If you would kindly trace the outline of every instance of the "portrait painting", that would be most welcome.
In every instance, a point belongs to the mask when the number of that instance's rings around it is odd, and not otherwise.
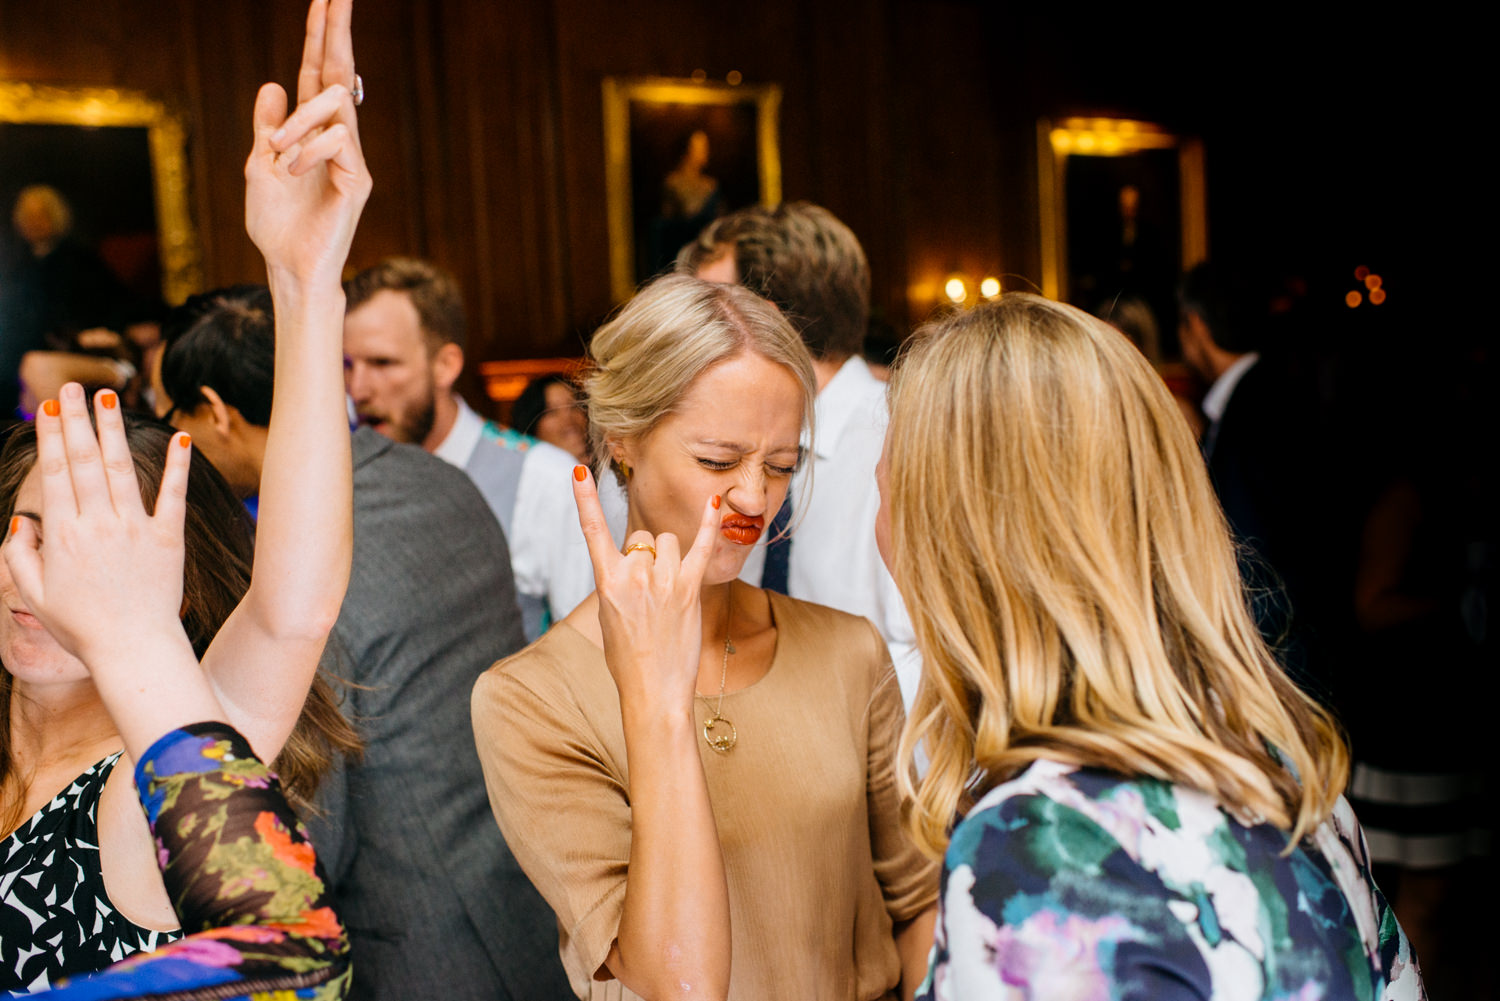
[[[679,250],[721,215],[752,204],[777,204],[780,200],[780,168],[776,126],[781,91],[774,85],[723,85],[689,80],[609,78],[604,88],[612,292],[622,302],[643,282],[671,267]]]
[[[1175,353],[1175,288],[1183,272],[1207,257],[1202,145],[1195,139],[1176,136],[1150,123],[1099,118],[1066,120],[1056,127],[1044,123],[1041,130],[1044,293],[1115,321],[1124,316],[1146,330],[1130,333],[1155,361]]]

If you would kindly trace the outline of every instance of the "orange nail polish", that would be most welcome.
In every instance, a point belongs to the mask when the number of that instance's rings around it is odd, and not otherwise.
[[[587,474],[587,470],[585,466],[580,464],[575,466],[573,471],[574,479],[580,482],[585,481]]]
[[[11,520],[9,534],[13,535],[18,532],[20,525],[20,516],[13,516]]]
[[[60,413],[60,406],[57,400],[50,399],[43,402],[42,409],[45,414],[50,417],[57,417]]]
[[[191,438],[189,434],[183,431],[178,439],[178,443],[180,447],[187,448],[191,446]]]
[[[118,401],[117,395],[112,391],[104,391],[100,397],[100,403],[105,409],[114,410]]]
[[[712,506],[715,510],[719,509],[721,505],[721,495],[714,495],[711,502]]]

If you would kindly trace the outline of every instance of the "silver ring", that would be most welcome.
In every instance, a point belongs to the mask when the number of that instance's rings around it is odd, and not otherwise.
[[[353,104],[357,107],[362,104],[365,96],[365,92],[362,78],[357,72],[354,76],[353,85],[351,89],[351,93]]]

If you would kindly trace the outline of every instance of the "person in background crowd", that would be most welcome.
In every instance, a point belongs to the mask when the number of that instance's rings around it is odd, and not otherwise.
[[[506,535],[528,640],[537,638],[556,620],[571,612],[593,589],[587,549],[570,508],[566,480],[575,460],[566,452],[480,418],[453,389],[465,363],[465,319],[461,295],[454,277],[431,263],[409,258],[391,258],[357,275],[347,286],[348,302],[344,341],[347,388],[360,422],[397,441],[417,444],[468,473],[488,502]]]
[[[1332,718],[1288,679],[1257,630],[1244,600],[1233,545],[1190,431],[1160,378],[1120,332],[1074,308],[1027,294],[1011,294],[928,325],[893,376],[891,425],[880,474],[879,542],[912,612],[925,673],[902,746],[903,762],[923,747],[931,765],[918,784],[899,767],[910,831],[927,853],[944,856],[942,904],[932,969],[920,995],[929,999],[1181,998],[1416,1000],[1425,996],[1413,952],[1372,876],[1359,825],[1343,797],[1350,755]]]
[[[564,964],[578,997],[834,998],[909,999],[926,968],[937,887],[935,866],[922,859],[900,829],[893,752],[903,716],[900,692],[884,642],[870,622],[750,586],[739,579],[743,563],[780,505],[799,462],[816,384],[806,347],[773,304],[740,287],[669,275],[644,289],[592,338],[588,400],[597,467],[625,483],[630,531],[623,556],[610,535],[587,467],[574,471],[579,517],[588,538],[600,590],[538,643],[495,666],[474,688],[474,725],[494,813],[510,845],[558,916]]]
[[[556,446],[582,462],[588,462],[587,416],[573,383],[562,373],[551,373],[531,380],[514,402],[511,413],[512,425],[516,431]]]

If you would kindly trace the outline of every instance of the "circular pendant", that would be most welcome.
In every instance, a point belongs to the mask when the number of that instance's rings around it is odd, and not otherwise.
[[[737,742],[737,730],[732,722],[721,716],[715,715],[704,722],[703,729],[703,734],[708,745],[718,753],[727,753],[734,748]],[[718,729],[721,723],[724,729]]]

